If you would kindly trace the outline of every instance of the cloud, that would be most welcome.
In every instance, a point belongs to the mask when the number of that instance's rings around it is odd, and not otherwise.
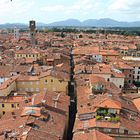
[[[5,15],[15,14],[27,12],[34,4],[34,0],[29,0],[31,1],[25,0],[13,0],[12,2],[9,0],[3,0],[1,1],[0,2],[0,12],[4,14]]]
[[[58,20],[62,20],[70,18],[74,18],[82,20],[89,19],[98,18],[96,19],[103,18],[112,18],[118,20],[126,20],[130,21],[135,20],[139,20],[140,18],[140,0],[70,0],[72,1],[59,0],[55,1],[51,0],[13,0],[11,3],[11,0],[0,0],[0,23],[9,22],[27,22],[27,20],[33,19],[38,20],[42,22],[52,22]]]
[[[27,15],[32,7],[33,5],[34,7],[35,1],[36,0],[13,0],[12,2],[9,0],[0,0],[0,23],[11,22],[14,20],[14,21],[21,22],[21,19],[26,18],[28,18],[24,16]]]
[[[66,8],[62,5],[55,5],[53,6],[46,6],[41,8],[41,11],[53,12],[62,11]]]
[[[90,10],[94,7],[94,4],[92,0],[84,0],[80,1],[82,0],[78,0],[76,1],[71,5],[67,6],[63,5],[47,5],[39,9],[42,11],[49,12],[60,12],[60,11],[64,13],[62,14],[73,14],[77,12],[81,12],[85,13]]]
[[[132,13],[140,10],[140,1],[138,0],[113,0],[109,6],[110,7],[107,9],[120,12],[127,12]],[[139,14],[138,12],[137,14]]]

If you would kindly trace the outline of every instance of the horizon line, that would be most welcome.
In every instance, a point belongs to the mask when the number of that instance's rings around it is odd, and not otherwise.
[[[67,21],[67,20],[77,20],[81,22],[83,22],[87,20],[101,20],[101,19],[110,19],[110,20],[113,20],[118,22],[128,22],[128,23],[131,23],[131,22],[140,22],[140,20],[135,20],[135,21],[123,21],[123,20],[117,20],[112,18],[98,18],[98,19],[95,18],[92,19],[93,18],[85,19],[85,20],[76,19],[76,18],[68,18],[68,19],[62,19],[62,20],[61,19],[56,21],[49,22],[47,23],[48,22],[38,21],[34,19],[36,21],[36,23],[51,24],[51,23],[55,23],[55,22]],[[28,20],[28,22],[4,22],[4,23],[0,23],[0,24],[28,24],[28,23],[30,20]],[[31,19],[32,20],[32,19]]]

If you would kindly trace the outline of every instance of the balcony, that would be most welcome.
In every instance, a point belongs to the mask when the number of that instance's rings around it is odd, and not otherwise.
[[[99,121],[106,121],[115,122],[119,122],[120,120],[120,118],[118,114],[113,112],[115,112],[115,110],[112,112],[108,111],[110,110],[105,108],[101,108],[97,110],[96,120]]]

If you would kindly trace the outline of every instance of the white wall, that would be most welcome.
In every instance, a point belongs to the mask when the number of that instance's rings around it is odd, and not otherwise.
[[[134,72],[133,76],[134,74],[134,79],[135,81],[139,81],[140,83],[140,68],[139,70],[140,67],[135,67],[133,72]],[[139,79],[136,78],[139,76]],[[139,71],[139,75],[138,73]]]
[[[122,78],[112,77],[110,80],[110,82],[114,83],[117,87],[121,89],[124,87],[124,78]],[[120,87],[121,84],[121,88]]]
[[[96,60],[98,62],[102,62],[102,55],[94,54],[92,55],[92,59]]]

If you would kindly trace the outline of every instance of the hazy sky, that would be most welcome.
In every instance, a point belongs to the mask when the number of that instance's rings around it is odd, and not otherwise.
[[[140,20],[140,0],[12,0],[12,3],[11,0],[0,0],[0,23],[4,23],[8,22],[12,23],[13,22],[28,23],[29,19],[33,19],[39,22],[43,22],[48,23],[60,20],[70,19],[68,18],[78,19],[82,21],[86,19],[91,19],[108,18],[112,18],[121,21],[135,21]]]

